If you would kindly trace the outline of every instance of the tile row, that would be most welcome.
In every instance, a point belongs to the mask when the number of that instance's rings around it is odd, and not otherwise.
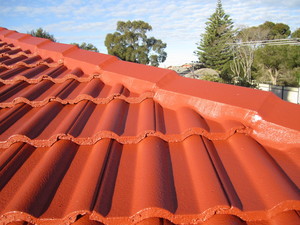
[[[55,67],[59,64],[53,62],[50,58],[44,59],[37,55],[30,54],[25,52],[23,52],[19,49],[5,51],[8,49],[0,49],[0,57],[1,55],[0,62],[0,68],[12,69],[15,68],[22,66],[29,68],[33,68],[39,65],[46,65],[49,67]],[[12,55],[10,54],[15,53]]]
[[[5,45],[4,46],[0,44],[0,81],[5,84],[13,84],[21,80],[27,81],[29,83],[38,83],[43,80],[47,79],[57,83],[63,82],[70,78],[76,79],[85,82],[90,80],[94,76],[89,76],[83,73],[81,69],[77,68],[71,70],[69,69],[61,63],[52,62],[54,61],[51,58],[43,59],[40,56],[31,54],[29,51],[23,51],[19,48],[17,48]]]
[[[72,142],[63,140],[57,141],[52,147],[37,147],[21,142],[15,143],[8,148],[0,150],[0,222],[16,220],[21,220],[33,223],[37,223],[51,219],[52,223],[62,224],[62,221],[75,221],[78,216],[86,214],[90,215],[90,219],[98,221],[108,225],[123,224],[136,224],[148,218],[164,218],[176,224],[196,224],[211,219],[220,214],[226,214],[225,220],[252,222],[268,221],[284,212],[293,216],[288,216],[288,221],[300,222],[299,214],[291,212],[300,210],[299,181],[299,165],[295,164],[299,158],[299,153],[296,149],[281,153],[286,157],[284,161],[276,160],[277,149],[264,148],[250,137],[243,134],[236,134],[226,140],[218,141],[212,141],[197,135],[193,135],[180,142],[168,143],[157,137],[148,137],[137,144],[122,144],[112,139],[103,139],[92,145],[78,145]],[[290,171],[286,169],[287,164],[292,167]]]
[[[288,211],[279,214],[272,218],[267,220],[257,221],[244,221],[237,217],[230,215],[215,215],[207,220],[200,222],[200,221],[187,224],[188,223],[181,223],[181,225],[229,225],[227,224],[234,225],[274,225],[274,224],[278,225],[282,224],[295,225],[299,225],[299,212],[295,211]],[[175,224],[166,219],[162,218],[147,218],[133,225],[175,225]],[[108,225],[94,220],[89,219],[89,215],[85,215],[83,216],[79,216],[71,225]],[[7,223],[7,225],[33,225],[36,223],[20,222],[15,222]],[[65,221],[65,224],[69,224],[71,221]]]
[[[97,104],[106,104],[115,98],[124,100],[130,103],[138,103],[147,98],[153,98],[154,94],[153,92],[147,92],[140,94],[130,92],[127,88],[120,84],[113,85],[113,86],[105,84],[97,77],[89,82],[80,82],[75,79],[69,79],[62,83],[55,83],[49,80],[43,80],[36,84],[31,84],[24,81],[20,81],[13,84],[0,84],[0,108],[8,107],[12,107],[19,103],[25,103],[34,107],[39,107],[45,105],[51,101],[56,101],[65,104],[74,104],[84,100],[89,100]]]
[[[87,75],[83,73],[81,69],[77,68],[72,70],[68,69],[63,65],[59,65],[55,67],[50,67],[47,65],[40,64],[33,68],[28,67],[24,66],[17,66],[12,69],[7,68],[0,65],[0,82],[7,84],[13,84],[19,81],[25,81],[28,83],[38,83],[45,79],[50,80],[56,83],[61,83],[67,80],[72,78],[77,80],[80,82],[89,82],[92,78],[99,77],[99,75]]]
[[[4,46],[0,44],[0,57],[3,58],[3,57],[7,59],[12,58],[18,57],[21,56],[26,56],[28,58],[32,56],[32,55],[29,50],[23,51],[19,48],[17,48],[9,46]]]
[[[231,136],[235,133],[250,133],[251,129],[244,126],[239,122],[231,120],[214,121],[203,117],[192,109],[185,107],[175,110],[164,108],[150,98],[138,103],[129,103],[120,99],[115,99],[106,104],[96,104],[90,101],[85,100],[73,105],[65,105],[58,102],[50,102],[44,106],[35,108],[29,105],[22,103],[18,104],[11,108],[6,108],[0,109],[0,147],[9,147],[13,142],[23,141],[31,144],[35,146],[50,146],[59,139],[66,139],[82,145],[88,144],[92,144],[103,138],[112,138],[122,143],[136,143],[148,136],[156,136],[170,142],[180,141],[191,135],[195,134],[202,135],[212,140],[222,140]]]

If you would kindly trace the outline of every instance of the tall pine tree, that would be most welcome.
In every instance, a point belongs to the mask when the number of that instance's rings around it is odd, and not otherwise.
[[[210,17],[206,23],[206,29],[205,27],[206,33],[202,34],[202,38],[197,49],[196,53],[199,57],[199,61],[203,63],[205,67],[211,68],[216,70],[221,71],[225,70],[227,64],[232,58],[232,52],[230,47],[228,43],[232,42],[234,33],[233,28],[233,23],[227,14],[223,11],[221,0],[218,0],[216,10]]]

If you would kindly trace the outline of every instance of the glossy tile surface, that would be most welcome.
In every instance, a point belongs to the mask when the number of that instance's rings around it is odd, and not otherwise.
[[[48,218],[56,218],[60,220],[76,216],[82,213],[91,214],[93,219],[109,224],[117,224],[127,221],[126,224],[130,224],[130,220],[137,222],[152,216],[163,218],[167,218],[177,224],[181,223],[182,218],[189,224],[196,218],[200,221],[210,218],[215,214],[229,214],[234,215],[245,221],[259,219],[268,220],[269,216],[277,216],[283,208],[291,210],[299,207],[299,186],[294,182],[299,180],[299,175],[289,175],[288,171],[284,171],[282,165],[271,157],[276,150],[265,149],[245,134],[237,134],[224,141],[216,141],[212,142],[198,135],[193,135],[180,142],[168,143],[156,137],[147,137],[137,144],[121,144],[117,141],[109,139],[103,139],[92,145],[78,145],[70,141],[59,140],[51,147],[36,147],[20,142],[1,150],[1,195],[0,202],[1,214],[8,218],[20,216],[15,211],[23,212],[41,220]],[[291,150],[287,155],[291,157],[296,155],[299,160],[299,153]],[[241,148],[241,142],[246,144]],[[290,161],[284,162],[289,164],[294,162]]]
[[[249,133],[250,131],[239,122],[230,120],[216,121],[205,119],[200,115],[191,109],[187,108],[181,108],[176,111],[162,107],[151,99],[146,99],[139,103],[127,103],[125,100],[115,99],[106,104],[96,104],[91,101],[83,100],[76,104],[64,104],[52,101],[41,107],[33,107],[27,104],[18,104],[11,108],[5,108],[0,110],[0,147],[7,147],[13,143],[20,141],[26,142],[38,147],[41,146],[50,146],[59,139],[67,139],[79,144],[93,144],[103,138],[112,138],[121,143],[137,143],[148,136],[155,136],[170,142],[181,141],[190,135],[197,134],[204,136],[212,140],[222,140],[231,136],[235,133]]]
[[[299,224],[300,198],[300,106],[284,102],[265,92],[227,85],[181,78],[169,70],[123,62],[111,56],[81,50],[74,46],[61,44],[0,28],[0,224],[30,225],[37,224],[148,225],[196,224],[201,225],[258,225]]]
[[[0,108],[10,108],[19,103],[25,103],[31,106],[36,107],[44,106],[51,101],[55,101],[64,104],[75,104],[83,100],[88,100],[98,104],[104,104],[108,103],[114,99],[121,99],[130,103],[138,103],[148,98],[153,98],[154,94],[153,92],[146,92],[139,94],[130,91],[120,83],[112,86],[105,84],[98,78],[94,78],[87,82],[80,82],[75,79],[69,79],[61,83],[55,83],[49,80],[43,80],[36,84],[31,84],[24,81],[19,81],[13,84],[0,84],[0,95],[1,97]]]

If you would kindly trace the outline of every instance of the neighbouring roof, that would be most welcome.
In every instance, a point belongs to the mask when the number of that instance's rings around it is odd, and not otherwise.
[[[1,28],[0,30],[0,224],[99,224],[112,225],[153,224],[250,225],[299,224],[300,197],[299,193],[300,179],[300,106],[282,101],[272,93],[228,85],[184,78],[169,70],[125,62],[108,55],[82,50],[72,45],[62,44]]]

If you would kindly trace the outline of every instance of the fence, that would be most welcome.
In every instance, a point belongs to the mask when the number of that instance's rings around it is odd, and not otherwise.
[[[261,90],[267,91],[271,91],[272,92],[280,98],[286,101],[291,102],[296,104],[300,104],[300,88],[294,87],[290,87],[278,86],[267,84],[258,84],[258,88]]]

